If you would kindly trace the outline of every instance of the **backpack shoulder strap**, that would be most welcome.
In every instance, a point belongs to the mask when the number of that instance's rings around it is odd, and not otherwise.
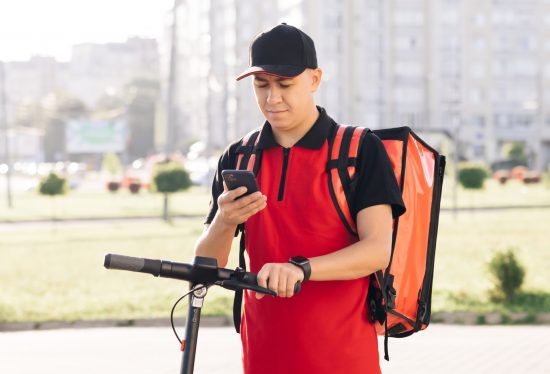
[[[255,147],[260,139],[261,129],[256,129],[247,134],[242,140],[241,145],[236,149],[237,159],[236,169],[241,170],[251,170],[256,176],[260,167],[261,153]],[[237,333],[240,333],[243,291],[240,289],[235,291],[233,306],[233,320],[235,329]],[[239,267],[246,271],[245,248],[245,233],[244,224],[239,224],[237,231],[241,233],[239,248]]]
[[[259,167],[257,152],[255,147],[258,142],[260,138],[261,129],[257,129],[250,132],[243,138],[240,146],[236,149],[237,156],[237,160],[236,169],[241,170],[249,170],[254,172],[256,175]]]
[[[367,128],[345,125],[337,125],[333,135],[329,142],[329,159],[327,163],[327,169],[330,194],[334,205],[343,223],[348,231],[353,235],[357,236],[357,230],[355,220],[352,214],[352,209],[353,195],[355,191],[357,158],[360,146],[364,137],[370,130]]]

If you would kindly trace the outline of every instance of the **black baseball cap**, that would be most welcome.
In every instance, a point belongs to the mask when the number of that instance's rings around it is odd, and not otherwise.
[[[250,47],[250,67],[239,75],[235,80],[239,80],[253,74],[262,73],[286,78],[290,78],[300,74],[307,68],[317,69],[317,60],[315,48],[313,40],[306,34],[298,28],[283,23],[263,32],[255,38]]]

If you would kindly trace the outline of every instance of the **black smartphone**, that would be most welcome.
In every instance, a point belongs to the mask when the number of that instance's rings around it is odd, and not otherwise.
[[[222,170],[222,176],[229,190],[232,190],[242,186],[244,186],[247,188],[247,192],[239,198],[249,195],[260,190],[259,189],[256,179],[252,171],[246,170]]]

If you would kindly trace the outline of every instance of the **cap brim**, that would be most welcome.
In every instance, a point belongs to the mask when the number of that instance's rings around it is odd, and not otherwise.
[[[305,69],[305,67],[301,67],[285,65],[263,65],[261,66],[254,66],[249,68],[240,74],[236,79],[238,81],[250,75],[259,74],[263,74],[275,76],[283,78],[292,78],[302,73]]]

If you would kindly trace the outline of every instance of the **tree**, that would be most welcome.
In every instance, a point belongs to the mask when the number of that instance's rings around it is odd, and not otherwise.
[[[54,202],[53,198],[58,195],[64,195],[67,191],[67,183],[65,178],[63,178],[52,172],[46,177],[42,178],[39,184],[39,194],[49,196],[52,198],[52,220],[55,220],[55,215]]]
[[[127,84],[126,88],[127,106],[127,118],[129,130],[128,148],[127,151],[130,159],[134,159],[146,156],[154,151],[156,107],[160,92],[160,86],[158,80],[154,78],[144,77],[137,77]]]
[[[65,132],[66,124],[69,120],[79,118],[85,115],[88,111],[83,102],[76,98],[61,95],[51,94],[45,101],[44,145],[45,161],[63,161],[66,155]]]
[[[504,146],[505,153],[508,159],[512,161],[514,165],[520,165],[527,166],[528,161],[525,149],[525,142],[512,142],[508,143]]]
[[[190,177],[188,173],[178,162],[170,161],[157,164],[154,176],[154,182],[156,190],[157,191],[164,194],[163,214],[163,218],[165,221],[169,221],[169,211],[168,207],[169,201],[169,195],[175,192],[187,189],[192,185]]]

